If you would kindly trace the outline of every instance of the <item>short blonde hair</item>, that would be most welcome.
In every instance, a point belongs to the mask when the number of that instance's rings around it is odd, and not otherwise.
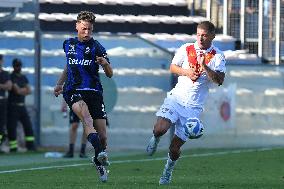
[[[86,11],[82,11],[78,14],[77,18],[77,22],[84,21],[90,22],[90,23],[94,24],[95,22],[95,18],[96,18],[93,12]]]

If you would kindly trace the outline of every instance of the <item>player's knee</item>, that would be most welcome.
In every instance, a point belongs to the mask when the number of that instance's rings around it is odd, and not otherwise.
[[[76,132],[77,130],[78,129],[72,126],[70,130],[71,130],[72,133]]]
[[[74,132],[76,132],[78,128],[78,124],[72,124],[71,126],[71,130]]]
[[[153,132],[153,134],[157,137],[161,136],[165,134],[169,128],[168,124],[165,122],[161,121],[157,121],[157,122],[154,127]]]

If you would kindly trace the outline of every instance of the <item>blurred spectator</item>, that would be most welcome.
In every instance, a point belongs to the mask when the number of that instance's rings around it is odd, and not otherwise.
[[[254,0],[248,0],[247,5],[249,6],[246,6],[246,12],[249,14],[253,14],[256,10],[258,5],[258,1]]]
[[[6,137],[5,130],[7,129],[5,129],[7,114],[7,109],[6,102],[7,104],[6,95],[6,91],[11,90],[12,86],[12,82],[11,82],[9,73],[8,72],[3,70],[3,68],[4,58],[2,54],[0,54],[0,107],[1,111],[0,118],[0,145],[3,143]]]
[[[12,63],[13,69],[14,69],[10,76],[13,84],[12,89],[9,93],[8,100],[8,109],[7,126],[10,149],[10,152],[15,152],[18,150],[17,135],[17,124],[19,120],[23,126],[25,137],[25,141],[26,147],[28,151],[34,151],[35,149],[34,141],[35,141],[31,120],[26,108],[25,101],[25,96],[31,94],[31,91],[27,77],[21,73],[22,63],[20,59],[14,59]]]

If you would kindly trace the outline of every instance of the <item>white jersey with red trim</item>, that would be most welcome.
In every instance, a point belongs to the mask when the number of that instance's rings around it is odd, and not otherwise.
[[[175,87],[168,93],[168,97],[175,98],[176,102],[186,107],[192,106],[195,107],[203,107],[204,104],[209,91],[209,88],[213,86],[213,82],[208,78],[206,72],[202,72],[200,76],[196,81],[192,81],[189,77],[185,76],[179,76],[178,81]],[[187,43],[181,46],[177,51],[173,59],[171,64],[177,65],[185,69],[189,69],[191,67],[195,67],[197,70],[199,66],[197,62],[197,56],[202,52],[205,56],[205,62],[209,68],[215,71],[226,72],[226,66],[225,68],[226,61],[224,55],[221,50],[220,50],[213,45],[207,50],[201,50],[198,46],[197,42],[193,43]]]

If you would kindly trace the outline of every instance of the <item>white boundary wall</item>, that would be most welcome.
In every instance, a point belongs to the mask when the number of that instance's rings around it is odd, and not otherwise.
[[[213,96],[212,100],[207,102],[202,119],[206,127],[205,135],[197,140],[192,140],[186,143],[184,148],[211,148],[244,147],[275,146],[284,145],[284,127],[283,123],[284,119],[284,79],[281,67],[258,66],[228,66],[226,81],[223,87],[216,91],[210,90],[210,96]],[[138,95],[140,94],[125,94],[120,91],[118,94],[118,101],[114,110],[109,115],[111,126],[108,130],[109,146],[109,150],[132,149],[144,149],[151,135],[153,125],[156,119],[155,112],[164,99],[166,92]],[[42,141],[43,145],[66,145],[68,141],[68,129],[66,120],[65,125],[61,125],[54,128],[43,128]],[[116,107],[121,106],[129,110],[132,108],[123,104],[132,100],[128,98],[131,96],[141,103],[139,109],[143,109],[144,100],[152,102],[156,102],[156,106],[145,108],[144,106],[145,111],[133,110],[129,112],[116,109]],[[226,122],[222,117],[219,109],[224,102],[228,102],[231,108],[230,117]],[[166,149],[169,143],[169,133],[161,141],[159,148]],[[54,118],[59,121],[61,114],[54,112]]]

